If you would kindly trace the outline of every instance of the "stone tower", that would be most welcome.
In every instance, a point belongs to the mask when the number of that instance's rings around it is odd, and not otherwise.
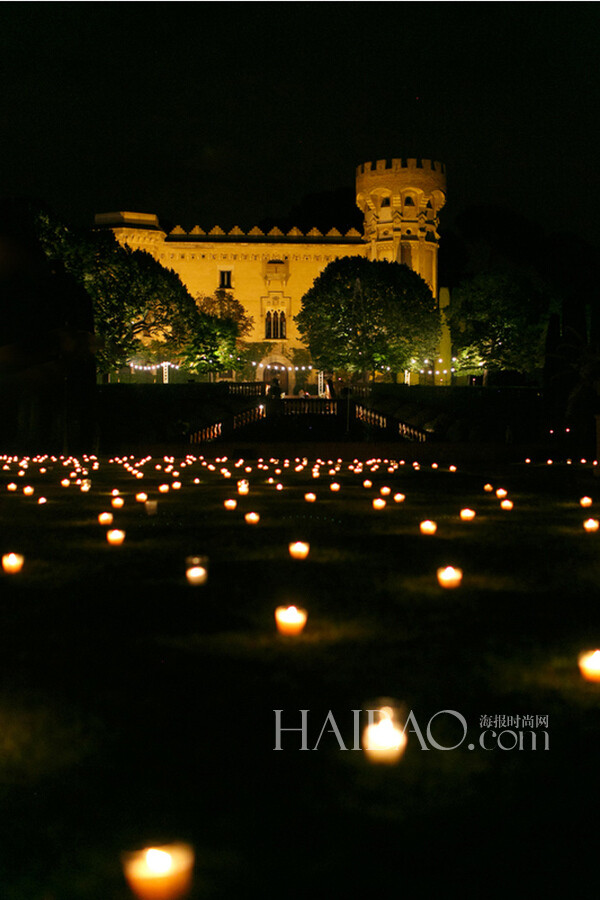
[[[445,165],[433,160],[396,158],[364,163],[356,169],[356,201],[364,216],[364,232],[370,259],[394,261],[407,264],[428,283],[434,296],[438,299],[437,255],[439,237],[438,233],[439,213],[446,201],[446,180]]]

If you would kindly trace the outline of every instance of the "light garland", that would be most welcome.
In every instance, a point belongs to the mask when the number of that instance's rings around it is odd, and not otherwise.
[[[180,367],[180,365],[169,362],[164,362],[155,364],[145,365],[141,365],[135,364],[130,362],[128,365],[134,370],[147,371],[155,371],[158,369],[165,367],[178,370]]]

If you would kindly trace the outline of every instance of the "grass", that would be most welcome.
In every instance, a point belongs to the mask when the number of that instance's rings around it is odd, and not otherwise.
[[[120,871],[120,851],[171,840],[189,840],[197,851],[194,898],[368,896],[381,887],[415,895],[492,896],[515,887],[515,870],[522,866],[517,888],[558,896],[560,881],[575,868],[579,897],[597,896],[593,853],[589,852],[584,822],[593,812],[600,687],[582,682],[577,669],[578,651],[599,645],[600,534],[584,534],[581,522],[592,513],[579,507],[579,496],[598,494],[592,466],[513,466],[497,469],[402,466],[352,473],[344,462],[336,476],[271,463],[266,471],[227,464],[178,466],[181,490],[157,495],[157,485],[173,477],[148,461],[138,481],[117,461],[101,460],[88,494],[59,484],[76,466],[46,459],[19,476],[16,462],[0,474],[0,552],[21,551],[27,559],[20,575],[0,577],[0,858],[3,898],[10,900],[124,900],[129,896]],[[370,766],[359,751],[340,751],[334,734],[324,733],[318,751],[300,752],[297,734],[284,734],[284,752],[275,752],[274,709],[284,709],[285,724],[299,725],[299,709],[308,709],[311,747],[330,710],[348,747],[353,743],[352,711],[382,696],[397,697],[425,731],[429,719],[441,710],[458,710],[468,723],[469,736],[455,751],[423,750],[412,733],[402,762],[392,769]],[[484,750],[479,744],[481,714],[548,715],[550,751]],[[308,609],[308,629],[297,639],[283,639],[274,632],[274,606],[291,601]],[[96,514],[110,508],[110,490],[119,489],[127,502],[114,521],[128,533],[123,547],[109,547]],[[209,582],[194,589],[185,580],[185,558],[193,553],[210,557]],[[464,568],[462,588],[449,592],[437,586],[435,568],[448,563]],[[451,716],[431,725],[437,741],[450,745],[461,737]],[[384,483],[407,496],[375,513],[370,502]],[[296,538],[311,541],[311,553],[304,563],[290,559],[287,545]],[[158,515],[150,518],[133,496],[140,489],[159,499]],[[516,506],[508,513],[482,486],[506,487]],[[426,517],[438,522],[436,536],[421,536],[417,524]],[[464,505],[477,509],[476,520],[463,524],[457,514]],[[236,495],[238,477],[250,480],[250,495]],[[244,523],[248,509],[261,513],[259,526]],[[225,511],[224,498],[237,496],[237,510]],[[23,497],[22,483],[35,485],[34,498]],[[317,492],[317,503],[304,502],[306,490]],[[328,490],[333,479],[341,483],[339,495]],[[280,493],[267,477],[285,484]]]

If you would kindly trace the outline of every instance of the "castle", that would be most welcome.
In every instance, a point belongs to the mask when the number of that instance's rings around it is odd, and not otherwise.
[[[270,379],[276,369],[283,391],[292,392],[295,380],[291,351],[302,347],[294,322],[304,295],[328,263],[340,257],[361,256],[373,260],[395,261],[407,264],[425,280],[442,308],[449,303],[448,291],[438,287],[438,217],[446,198],[446,167],[438,161],[410,158],[396,158],[364,163],[356,170],[356,202],[364,217],[363,235],[353,228],[343,235],[334,227],[324,235],[314,227],[304,235],[297,227],[285,233],[274,227],[266,234],[256,227],[245,233],[238,226],[226,233],[217,226],[206,233],[197,225],[187,234],[179,225],[167,234],[162,230],[156,215],[132,212],[103,213],[95,216],[96,227],[110,227],[121,244],[148,252],[164,266],[175,271],[193,296],[210,296],[219,288],[230,290],[253,318],[253,331],[248,341],[268,343],[270,349],[257,364],[257,378]],[[414,372],[406,373],[406,380],[415,383],[420,379],[434,384],[449,384],[451,379],[451,349],[448,329],[444,326],[441,344],[435,361],[419,361]]]

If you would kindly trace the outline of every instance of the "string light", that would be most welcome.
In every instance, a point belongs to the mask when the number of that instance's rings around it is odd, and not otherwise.
[[[160,363],[147,365],[140,365],[132,363],[128,363],[130,367],[135,370],[148,371],[154,371],[160,368],[165,367],[178,370],[180,367],[180,365],[169,362],[164,362]]]

